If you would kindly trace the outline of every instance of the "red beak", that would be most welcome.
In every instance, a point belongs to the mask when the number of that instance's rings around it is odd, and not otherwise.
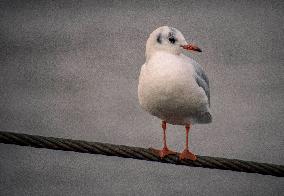
[[[202,52],[202,50],[198,47],[194,45],[190,44],[186,44],[188,45],[181,45],[182,48],[191,51],[189,50],[200,52]]]

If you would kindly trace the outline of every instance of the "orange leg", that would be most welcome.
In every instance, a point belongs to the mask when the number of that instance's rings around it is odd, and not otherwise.
[[[166,141],[166,121],[162,121],[163,135],[163,149],[159,150],[151,148],[152,151],[161,158],[162,158],[168,155],[172,154],[176,154],[176,152],[174,152],[168,149]]]
[[[179,159],[181,160],[185,159],[189,159],[193,161],[195,161],[197,159],[195,155],[191,152],[189,150],[189,144],[188,139],[189,131],[191,127],[191,124],[189,124],[185,126],[186,130],[186,145],[184,151],[179,155]]]

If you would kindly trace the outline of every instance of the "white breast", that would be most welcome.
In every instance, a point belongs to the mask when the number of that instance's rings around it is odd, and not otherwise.
[[[165,120],[170,118],[185,119],[190,119],[194,113],[200,110],[207,110],[208,101],[204,91],[197,84],[194,77],[195,71],[192,63],[194,62],[190,58],[183,55],[176,55],[165,52],[157,52],[142,66],[140,76],[139,78],[138,93],[139,102],[144,109],[153,115]]]

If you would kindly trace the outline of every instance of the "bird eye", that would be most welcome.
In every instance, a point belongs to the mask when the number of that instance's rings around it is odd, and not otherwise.
[[[174,44],[176,41],[177,40],[173,37],[169,37],[169,39],[170,43]]]

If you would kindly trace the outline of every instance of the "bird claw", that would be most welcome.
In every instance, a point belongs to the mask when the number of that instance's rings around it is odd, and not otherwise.
[[[185,149],[179,156],[179,160],[189,159],[190,160],[195,161],[197,158],[194,154],[187,149]]]
[[[160,157],[162,160],[165,156],[170,155],[175,155],[178,153],[173,151],[172,151],[165,147],[164,148],[160,150],[152,148],[149,149],[155,154],[155,155]]]

